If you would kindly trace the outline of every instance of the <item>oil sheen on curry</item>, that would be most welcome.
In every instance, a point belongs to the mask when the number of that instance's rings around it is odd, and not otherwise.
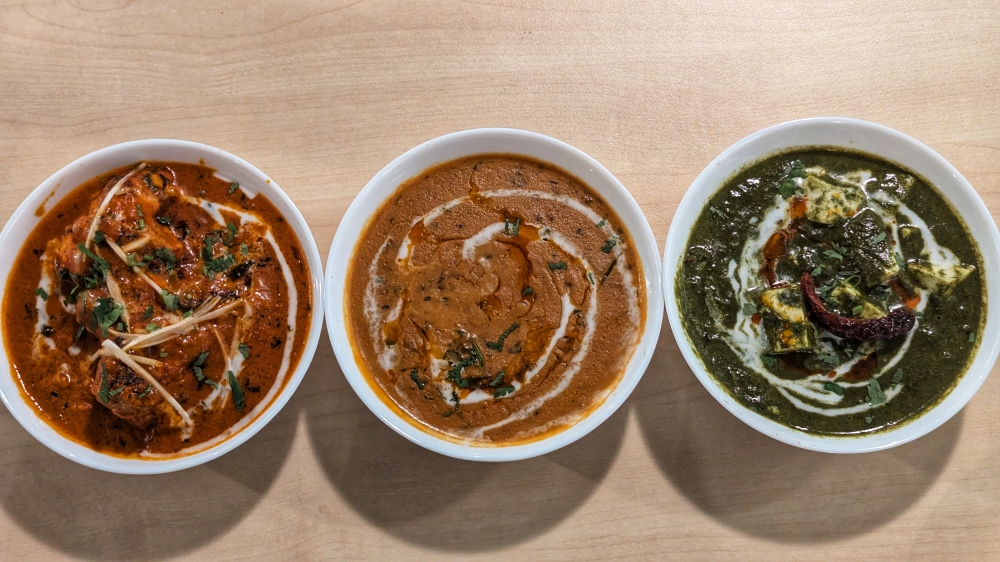
[[[602,402],[619,380],[641,334],[645,316],[643,272],[628,233],[610,207],[580,180],[551,165],[513,155],[483,155],[453,161],[428,170],[401,186],[368,223],[352,259],[347,287],[348,323],[359,362],[385,402],[423,429],[457,442],[479,445],[511,445],[536,439],[569,427]]]
[[[13,267],[3,304],[3,332],[14,374],[39,414],[61,433],[97,451],[120,456],[154,459],[181,456],[203,450],[241,430],[271,403],[300,359],[310,321],[312,294],[302,249],[292,229],[265,197],[218,177],[206,166],[163,162],[145,162],[111,171],[76,188],[46,213],[28,238]]]
[[[738,173],[712,197],[692,228],[675,289],[688,339],[713,377],[742,405],[789,427],[817,434],[846,436],[886,430],[915,418],[943,399],[965,372],[978,345],[984,321],[985,295],[979,249],[960,217],[936,188],[911,172],[870,155],[818,148],[775,155]]]

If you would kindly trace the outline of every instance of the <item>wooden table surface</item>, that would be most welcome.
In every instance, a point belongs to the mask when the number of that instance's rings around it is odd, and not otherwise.
[[[714,156],[748,133],[777,122],[809,116],[848,116],[876,121],[919,138],[948,159],[975,185],[996,217],[1000,210],[1000,10],[995,2],[801,0],[696,2],[488,1],[365,2],[294,0],[278,2],[114,0],[0,1],[0,213],[5,219],[35,186],[71,160],[112,143],[150,137],[190,139],[221,147],[257,165],[282,185],[303,212],[324,256],[346,207],[368,179],[390,160],[424,140],[461,129],[498,125],[533,130],[565,140],[600,160],[633,192],[662,246],[674,209],[687,186]],[[651,365],[627,404],[587,438],[545,457],[505,465],[455,461],[418,448],[393,433],[365,408],[343,379],[325,335],[304,382],[280,415],[249,442],[213,463],[156,478],[117,476],[76,466],[37,443],[4,410],[0,415],[0,558],[423,559],[619,559],[652,558],[843,560],[1000,558],[1000,406],[1000,377],[995,372],[964,411],[935,432],[907,446],[864,456],[833,456],[799,450],[764,437],[736,420],[710,397],[685,365],[666,326]]]

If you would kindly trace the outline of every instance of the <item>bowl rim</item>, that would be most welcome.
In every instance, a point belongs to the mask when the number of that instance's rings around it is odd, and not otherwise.
[[[346,219],[341,221],[331,246],[326,273],[326,326],[339,364],[350,385],[372,413],[404,438],[429,450],[457,459],[492,462],[516,461],[546,454],[582,438],[612,415],[626,400],[647,368],[661,328],[663,308],[660,281],[661,270],[659,248],[647,219],[630,193],[614,175],[592,157],[564,142],[538,133],[511,128],[476,128],[449,133],[421,143],[397,157],[375,174],[353,200],[344,217],[363,216],[357,228],[345,226]],[[450,441],[421,429],[386,405],[360,370],[346,329],[343,302],[347,270],[344,266],[353,256],[357,238],[379,207],[406,181],[433,166],[463,157],[490,153],[503,153],[521,155],[551,163],[579,178],[607,200],[603,190],[612,190],[621,198],[620,205],[612,206],[630,232],[643,266],[646,280],[646,322],[635,351],[615,386],[602,402],[574,424],[556,433],[525,443],[507,446],[480,446]],[[534,151],[539,147],[545,147],[576,163],[601,182],[601,188],[566,166],[542,157]],[[516,144],[518,148],[497,150],[470,150],[461,148],[467,143],[488,143],[492,141]],[[420,169],[396,181],[396,175],[418,162]],[[638,224],[627,224],[626,212],[638,219]],[[643,246],[651,249],[645,257],[640,250]]]
[[[237,169],[258,194],[264,196],[280,210],[302,245],[310,271],[313,311],[304,348],[298,363],[282,389],[259,415],[234,435],[204,450],[180,457],[164,459],[144,459],[119,457],[96,451],[61,434],[28,405],[20,385],[14,378],[10,362],[5,353],[0,371],[0,399],[20,425],[49,449],[70,460],[93,469],[119,474],[161,474],[190,468],[220,457],[248,440],[270,422],[287,403],[301,382],[312,360],[322,331],[323,314],[319,313],[324,301],[324,286],[322,282],[322,261],[310,228],[294,203],[275,181],[245,160],[221,149],[205,144],[187,140],[153,138],[122,142],[99,149],[77,158],[54,173],[32,190],[8,219],[0,234],[0,244],[13,236],[18,237],[17,250],[19,254],[27,237],[43,217],[33,217],[35,210],[43,203],[48,209],[89,178],[72,182],[76,185],[61,186],[63,179],[78,173],[82,169],[94,168],[93,177],[117,166],[104,164],[110,161],[132,162],[159,158],[147,154],[168,151],[196,155],[193,159],[165,158],[159,159],[198,163],[215,168],[222,164]],[[5,296],[9,273],[0,273],[0,304]],[[0,322],[0,348],[6,349]],[[9,396],[3,386],[9,380],[12,384]],[[20,225],[24,220],[35,221],[29,228]]]
[[[914,172],[913,166],[899,162],[874,150],[862,150],[849,144],[792,142],[770,150],[756,150],[751,158],[735,158],[739,154],[782,135],[794,139],[799,132],[822,128],[827,135],[837,128],[863,135],[872,135],[886,141],[897,143],[908,152],[925,159],[927,167],[947,176],[954,183],[948,189],[957,189],[974,213],[960,215],[978,246],[984,266],[984,293],[999,282],[987,263],[1000,263],[1000,233],[985,204],[972,186],[955,167],[927,145],[901,132],[879,124],[858,119],[837,117],[813,117],[775,124],[752,133],[733,144],[711,161],[692,183],[683,197],[674,215],[664,248],[663,288],[668,320],[675,339],[688,365],[705,388],[724,408],[757,431],[788,444],[810,450],[832,453],[859,453],[883,450],[912,441],[938,428],[961,410],[977,392],[991,371],[1000,350],[1000,338],[986,335],[998,331],[996,305],[987,297],[980,342],[970,359],[968,369],[943,397],[926,411],[895,428],[861,436],[824,436],[796,430],[751,411],[736,401],[708,371],[688,339],[680,318],[674,290],[680,256],[690,234],[691,223],[698,217],[707,201],[741,169],[774,155],[798,148],[817,147],[834,147],[870,154]],[[954,209],[953,196],[940,186],[932,184]],[[730,170],[722,180],[716,180],[720,166]],[[740,162],[734,169],[730,161]]]

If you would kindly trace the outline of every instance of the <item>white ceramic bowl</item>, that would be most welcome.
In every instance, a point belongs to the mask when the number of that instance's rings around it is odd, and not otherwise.
[[[0,263],[12,264],[31,230],[42,220],[33,213],[44,202],[48,209],[81,184],[112,169],[145,160],[201,163],[215,169],[220,177],[240,183],[242,189],[263,195],[277,208],[292,227],[305,252],[311,273],[313,313],[305,348],[298,365],[283,389],[262,412],[238,433],[215,445],[182,457],[162,460],[126,459],[99,453],[61,435],[45,421],[26,403],[19,384],[14,380],[4,346],[0,369],[0,398],[18,422],[32,435],[55,452],[78,463],[105,471],[130,474],[149,474],[170,472],[198,465],[218,457],[242,444],[264,427],[282,408],[297,388],[311,361],[321,333],[323,293],[321,258],[308,225],[292,202],[276,183],[251,164],[229,153],[207,145],[179,140],[152,139],[122,143],[93,152],[76,160],[54,174],[37,187],[17,209],[0,233]],[[3,298],[10,269],[0,270],[0,303]],[[6,345],[0,337],[0,346]]]
[[[331,248],[326,275],[327,291],[326,315],[328,332],[336,355],[348,382],[371,411],[396,432],[422,447],[456,458],[485,461],[508,461],[528,458],[550,452],[573,442],[590,432],[610,416],[626,399],[640,379],[653,353],[662,322],[662,296],[659,253],[652,231],[637,204],[622,184],[607,170],[591,157],[561,141],[531,132],[508,129],[476,129],[449,134],[421,144],[397,158],[375,175],[353,201],[339,226]],[[644,333],[620,381],[604,402],[576,424],[560,432],[531,443],[507,446],[478,446],[461,444],[443,439],[418,428],[413,420],[405,419],[387,406],[380,397],[381,389],[375,389],[359,369],[345,325],[345,287],[347,267],[362,231],[375,212],[402,184],[430,167],[459,158],[483,153],[503,153],[524,155],[556,165],[582,180],[599,194],[615,211],[631,234],[643,267],[646,280],[646,321]]]
[[[755,429],[780,441],[811,450],[839,453],[855,453],[882,450],[911,441],[930,432],[951,418],[972,398],[990,372],[1000,349],[1000,275],[1000,236],[988,210],[971,185],[950,163],[924,144],[895,130],[869,122],[843,118],[811,118],[779,124],[754,133],[736,143],[713,160],[695,180],[683,198],[675,214],[667,239],[664,256],[664,288],[669,322],[678,345],[687,362],[706,389],[730,412]],[[858,437],[831,437],[814,435],[795,430],[764,417],[740,405],[708,372],[688,340],[680,319],[674,290],[681,259],[693,225],[709,198],[740,170],[771,155],[799,147],[839,147],[872,154],[900,165],[925,178],[945,196],[965,221],[982,254],[987,298],[986,323],[979,347],[969,369],[947,396],[935,406],[915,419],[894,429]]]

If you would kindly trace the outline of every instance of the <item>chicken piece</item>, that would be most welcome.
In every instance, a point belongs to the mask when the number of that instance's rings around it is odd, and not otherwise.
[[[127,366],[111,358],[101,357],[96,366],[96,370],[90,390],[100,403],[109,408],[114,415],[136,426],[146,425],[155,419],[158,407],[163,401],[162,396],[151,387],[147,381]]]

